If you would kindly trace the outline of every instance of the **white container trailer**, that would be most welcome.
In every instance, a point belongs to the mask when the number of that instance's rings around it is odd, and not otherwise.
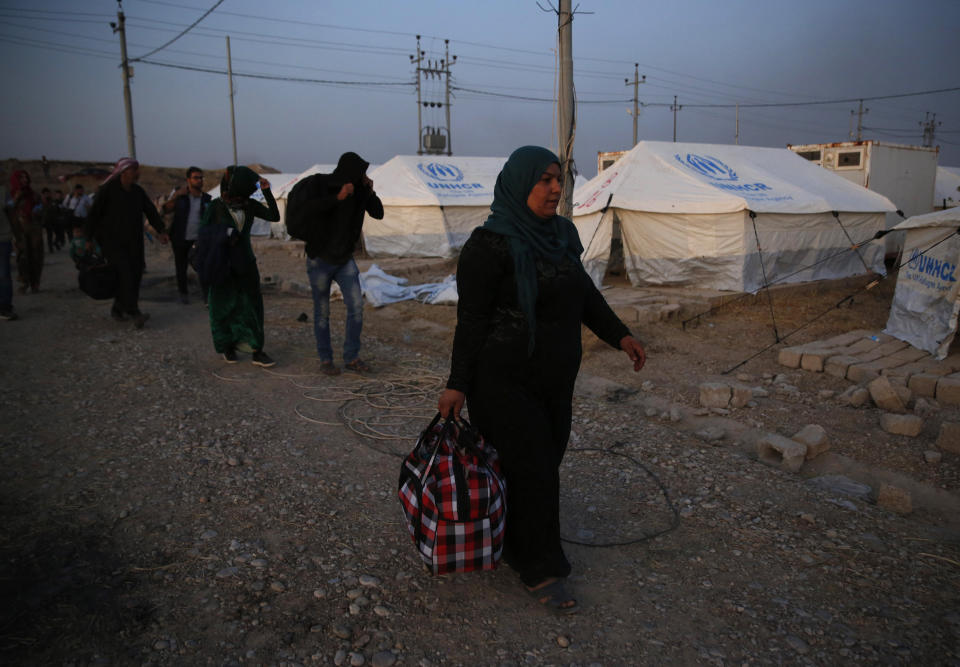
[[[886,196],[901,210],[905,218],[933,211],[938,157],[938,148],[904,145],[867,140],[863,141],[796,145],[787,145],[790,149],[809,160],[821,165],[850,181]],[[899,253],[903,244],[903,232],[897,232],[886,236],[886,251],[888,255]],[[891,229],[904,219],[898,213],[887,213],[886,228]]]

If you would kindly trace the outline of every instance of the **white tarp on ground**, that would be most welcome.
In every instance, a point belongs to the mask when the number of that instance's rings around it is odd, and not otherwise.
[[[625,267],[632,284],[697,285],[714,289],[752,292],[775,282],[797,282],[844,277],[871,271],[883,273],[884,243],[868,243],[852,253],[850,239],[862,243],[884,228],[884,213],[896,208],[886,197],[857,186],[785,149],[738,146],[658,142],[642,142],[574,193],[574,219],[584,246],[583,263],[598,286],[605,274],[616,223],[622,240]],[[761,266],[757,236],[763,259]]]
[[[384,220],[365,219],[363,229],[365,247],[370,256],[452,257],[474,229],[487,219],[497,177],[506,158],[446,156],[396,156],[368,174],[374,180],[375,188],[384,206]]]
[[[947,208],[960,205],[960,167],[952,167],[938,166],[937,171],[935,187],[934,208]]]
[[[441,283],[428,283],[417,285],[408,285],[408,279],[390,275],[386,273],[376,264],[372,264],[368,270],[359,274],[362,292],[365,299],[374,307],[380,307],[388,304],[406,300],[417,300],[423,303],[438,305],[455,305],[458,300],[455,275],[447,276]]]
[[[899,272],[896,289],[885,332],[941,359],[945,358],[956,331],[959,305],[958,298],[957,266],[960,261],[960,206],[912,217],[897,225],[896,229],[906,231],[903,253],[904,263]]]

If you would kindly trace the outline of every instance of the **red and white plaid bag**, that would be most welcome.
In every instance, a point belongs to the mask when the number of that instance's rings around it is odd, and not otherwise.
[[[419,439],[401,467],[398,493],[411,535],[419,553],[428,569],[435,574],[495,569],[499,563],[505,534],[506,486],[501,474],[497,452],[472,426],[462,420],[442,420],[439,412]]]

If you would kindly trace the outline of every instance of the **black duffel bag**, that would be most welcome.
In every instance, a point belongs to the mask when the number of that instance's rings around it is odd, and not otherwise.
[[[90,255],[79,260],[77,264],[78,268],[78,282],[80,290],[92,298],[98,300],[112,299],[116,296],[118,281],[118,274],[116,266],[107,262],[104,258],[98,255]]]

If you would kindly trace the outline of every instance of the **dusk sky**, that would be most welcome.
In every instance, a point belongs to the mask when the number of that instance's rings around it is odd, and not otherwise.
[[[225,37],[231,37],[239,162],[261,162],[288,173],[335,160],[343,151],[354,150],[374,164],[417,151],[417,109],[413,55],[418,33],[427,58],[440,60],[448,38],[453,64],[452,146],[454,155],[506,156],[519,145],[540,144],[556,150],[555,108],[557,21],[549,0],[462,0],[282,1],[224,0],[184,36],[152,55],[217,4],[217,0],[124,0],[129,58],[135,60],[132,90],[137,159],[152,165],[219,167],[233,162]],[[573,51],[578,113],[574,156],[582,174],[595,175],[597,151],[628,149],[632,143],[632,85],[635,61],[647,82],[640,85],[639,139],[672,140],[674,94],[683,107],[676,116],[679,142],[735,143],[735,104],[791,104],[795,106],[740,107],[740,144],[766,146],[848,140],[859,97],[864,100],[863,139],[920,145],[922,121],[936,113],[940,165],[960,165],[960,3],[956,0],[729,0],[580,0],[573,25]],[[109,24],[118,19],[116,0],[3,0],[0,4],[0,54],[6,66],[2,131],[2,158],[112,161],[127,154],[119,43]],[[442,79],[424,81],[424,99],[443,101]],[[426,108],[424,125],[443,125],[443,111]]]

